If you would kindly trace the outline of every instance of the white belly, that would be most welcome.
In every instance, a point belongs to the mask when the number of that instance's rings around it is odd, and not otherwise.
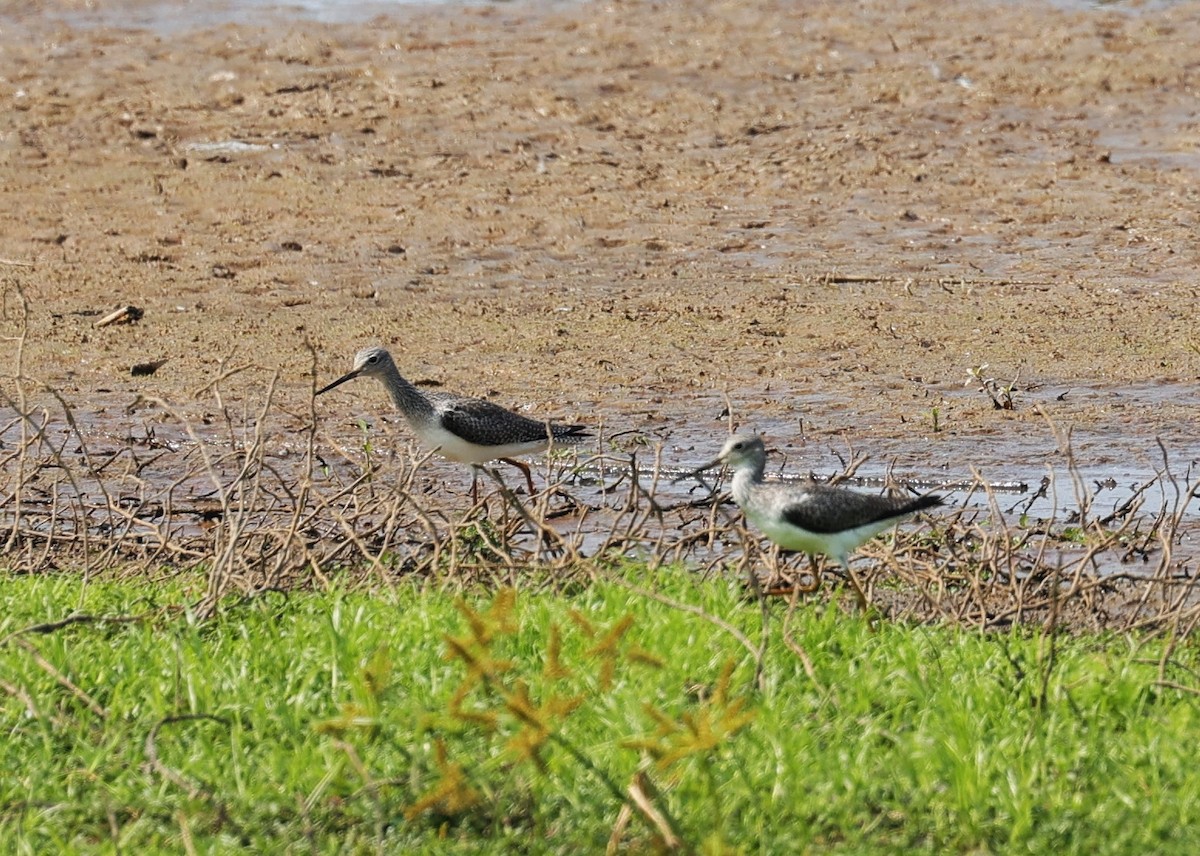
[[[878,522],[834,533],[813,533],[785,523],[777,518],[748,512],[749,519],[773,542],[785,550],[828,556],[843,564],[849,554],[875,535],[894,525],[894,520]]]
[[[506,457],[515,457],[543,452],[551,445],[548,439],[529,442],[508,444],[497,446],[478,446],[467,442],[450,432],[439,426],[417,428],[413,426],[423,446],[452,461],[470,464],[479,464]]]

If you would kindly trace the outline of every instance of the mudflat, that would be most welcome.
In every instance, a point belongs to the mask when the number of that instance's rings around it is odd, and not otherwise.
[[[118,432],[137,396],[159,397],[199,419],[213,408],[214,380],[228,403],[253,411],[267,388],[302,423],[313,388],[345,372],[359,346],[385,344],[407,375],[538,414],[654,434],[680,454],[719,448],[726,395],[738,421],[792,447],[826,434],[907,462],[912,470],[1037,469],[1056,448],[1046,415],[1084,439],[1083,462],[1157,460],[1157,436],[1184,462],[1194,461],[1200,349],[1196,311],[1200,257],[1199,7],[1189,4],[1076,7],[1001,2],[616,2],[403,9],[364,23],[286,22],[151,29],[113,26],[122,6],[109,4],[99,24],[76,2],[9,5],[0,16],[0,276],[4,281],[5,391],[11,402],[18,370],[31,397],[58,391],[90,430]],[[373,384],[317,399],[332,431],[389,407]],[[127,303],[144,311],[139,321],[96,326],[102,316]],[[154,372],[133,376],[133,366],[164,361]]]

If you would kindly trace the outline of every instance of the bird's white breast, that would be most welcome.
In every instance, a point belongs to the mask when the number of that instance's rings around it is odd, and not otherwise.
[[[549,446],[549,440],[542,440],[493,446],[479,446],[469,443],[438,424],[432,425],[413,426],[414,431],[423,445],[449,460],[469,464],[479,464],[506,457],[514,457],[538,453],[546,450]]]

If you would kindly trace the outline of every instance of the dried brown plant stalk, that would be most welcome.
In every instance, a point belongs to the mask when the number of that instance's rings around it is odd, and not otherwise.
[[[14,327],[9,375],[0,385],[0,563],[11,573],[72,569],[84,574],[193,574],[204,585],[197,611],[209,616],[229,597],[347,582],[381,586],[416,577],[442,586],[574,586],[598,577],[621,579],[621,563],[635,560],[652,571],[667,565],[688,566],[700,579],[724,573],[743,579],[763,618],[760,639],[744,643],[758,657],[777,619],[774,594],[800,599],[843,597],[836,576],[763,553],[763,540],[721,495],[669,484],[663,448],[635,435],[599,436],[594,453],[547,459],[537,495],[527,497],[487,470],[480,483],[491,487],[476,504],[466,499],[462,471],[415,450],[383,422],[352,437],[323,427],[314,408],[291,414],[277,402],[279,376],[256,367],[223,363],[199,393],[217,418],[206,421],[190,415],[195,406],[142,397],[124,407],[124,425],[99,432],[64,394],[27,373],[23,360],[26,303],[18,288],[5,293],[6,316]],[[1200,480],[1172,474],[1165,448],[1160,472],[1108,511],[1099,508],[1072,452],[1070,432],[1046,420],[1060,451],[1042,486],[1052,512],[1039,521],[1005,511],[981,474],[951,512],[929,516],[867,545],[857,559],[873,613],[884,618],[957,623],[986,630],[1019,624],[1136,630],[1183,640],[1200,624],[1194,558],[1179,551],[1182,535],[1195,529]],[[863,461],[851,448],[843,477]]]

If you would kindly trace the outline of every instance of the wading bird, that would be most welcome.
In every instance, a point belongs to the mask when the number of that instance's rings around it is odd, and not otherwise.
[[[590,436],[583,425],[561,425],[528,418],[483,399],[442,392],[424,392],[401,376],[390,353],[382,347],[368,347],[358,352],[351,371],[319,390],[316,395],[323,394],[348,381],[360,377],[374,377],[382,383],[422,444],[447,459],[476,466],[496,459],[520,469],[525,476],[530,496],[534,493],[530,467],[513,456],[543,453],[555,445],[577,445]],[[477,499],[476,473],[473,472],[472,495]]]
[[[850,569],[848,555],[875,535],[890,527],[903,517],[944,503],[940,496],[929,494],[918,497],[902,497],[863,493],[820,483],[810,479],[798,485],[763,481],[767,454],[762,438],[753,434],[735,434],[728,439],[715,459],[682,477],[693,476],[722,464],[733,470],[732,497],[748,519],[782,550],[826,555],[837,562],[846,572],[861,605],[866,607],[866,596]]]

